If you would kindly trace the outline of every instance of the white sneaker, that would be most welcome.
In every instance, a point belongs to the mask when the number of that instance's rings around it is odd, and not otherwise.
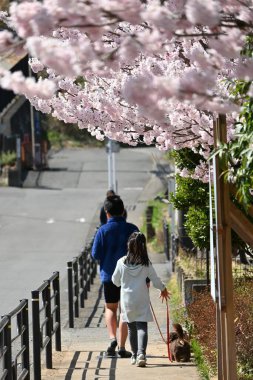
[[[144,354],[141,354],[137,356],[137,358],[136,363],[138,367],[145,367],[146,365],[146,358]]]
[[[136,363],[136,355],[132,355],[131,360],[131,365],[135,365]]]

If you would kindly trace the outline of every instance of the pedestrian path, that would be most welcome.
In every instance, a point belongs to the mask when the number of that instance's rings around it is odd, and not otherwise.
[[[62,336],[62,352],[55,352],[53,358],[53,370],[42,369],[42,380],[93,380],[97,379],[122,380],[126,379],[137,380],[158,380],[162,379],[181,380],[199,380],[200,378],[193,362],[189,363],[170,363],[167,356],[167,348],[161,338],[154,322],[148,324],[149,334],[149,340],[147,352],[147,364],[146,368],[139,368],[130,364],[130,359],[112,358],[105,358],[104,353],[108,344],[108,337],[104,319],[104,304],[101,286],[98,275],[95,280],[85,304],[85,308],[80,310],[80,318],[75,319],[75,329],[69,329],[67,325],[63,327]],[[166,336],[166,308],[159,298],[159,292],[151,286],[150,291],[152,304],[161,328]],[[164,282],[168,282],[168,271],[164,255],[156,254],[151,254],[151,260],[157,272]],[[126,348],[130,350],[128,341]]]

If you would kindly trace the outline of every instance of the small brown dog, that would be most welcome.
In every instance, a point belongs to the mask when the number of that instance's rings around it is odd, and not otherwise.
[[[189,362],[190,360],[190,345],[188,341],[187,342],[186,337],[181,325],[179,324],[173,324],[173,326],[174,332],[170,333],[170,349],[172,356],[172,360],[174,360],[177,362],[183,361],[184,362]]]

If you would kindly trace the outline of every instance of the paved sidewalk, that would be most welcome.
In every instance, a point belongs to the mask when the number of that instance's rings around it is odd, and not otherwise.
[[[155,380],[163,379],[180,380],[198,380],[200,379],[195,366],[193,362],[189,363],[170,363],[167,357],[167,347],[162,341],[156,326],[155,322],[149,323],[148,327],[149,331],[149,340],[147,352],[147,364],[146,368],[140,368],[130,365],[130,359],[112,358],[106,358],[102,355],[108,344],[108,337],[103,315],[104,309],[104,303],[99,278],[97,275],[85,304],[85,308],[81,310],[80,317],[75,320],[75,329],[70,329],[65,325],[62,332],[63,351],[59,353],[55,352],[53,358],[53,363],[54,369],[50,370],[43,369],[42,380],[89,380],[100,379],[121,380],[125,379],[138,380]],[[160,325],[163,332],[166,334],[166,308],[161,302],[158,296],[159,292],[151,286],[150,290],[151,294],[151,300]],[[151,254],[151,259],[157,271],[164,282],[168,282],[168,265],[166,264],[164,255],[158,254]],[[130,349],[128,341],[126,349]]]

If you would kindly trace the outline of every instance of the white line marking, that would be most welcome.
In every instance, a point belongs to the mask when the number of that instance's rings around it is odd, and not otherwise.
[[[55,220],[52,218],[48,219],[46,222],[47,224],[51,224],[55,223]]]
[[[75,221],[81,223],[85,223],[86,221],[86,219],[82,217],[80,218],[75,219]]]
[[[124,188],[123,189],[123,190],[130,191],[139,191],[143,190],[143,187],[126,187]]]

